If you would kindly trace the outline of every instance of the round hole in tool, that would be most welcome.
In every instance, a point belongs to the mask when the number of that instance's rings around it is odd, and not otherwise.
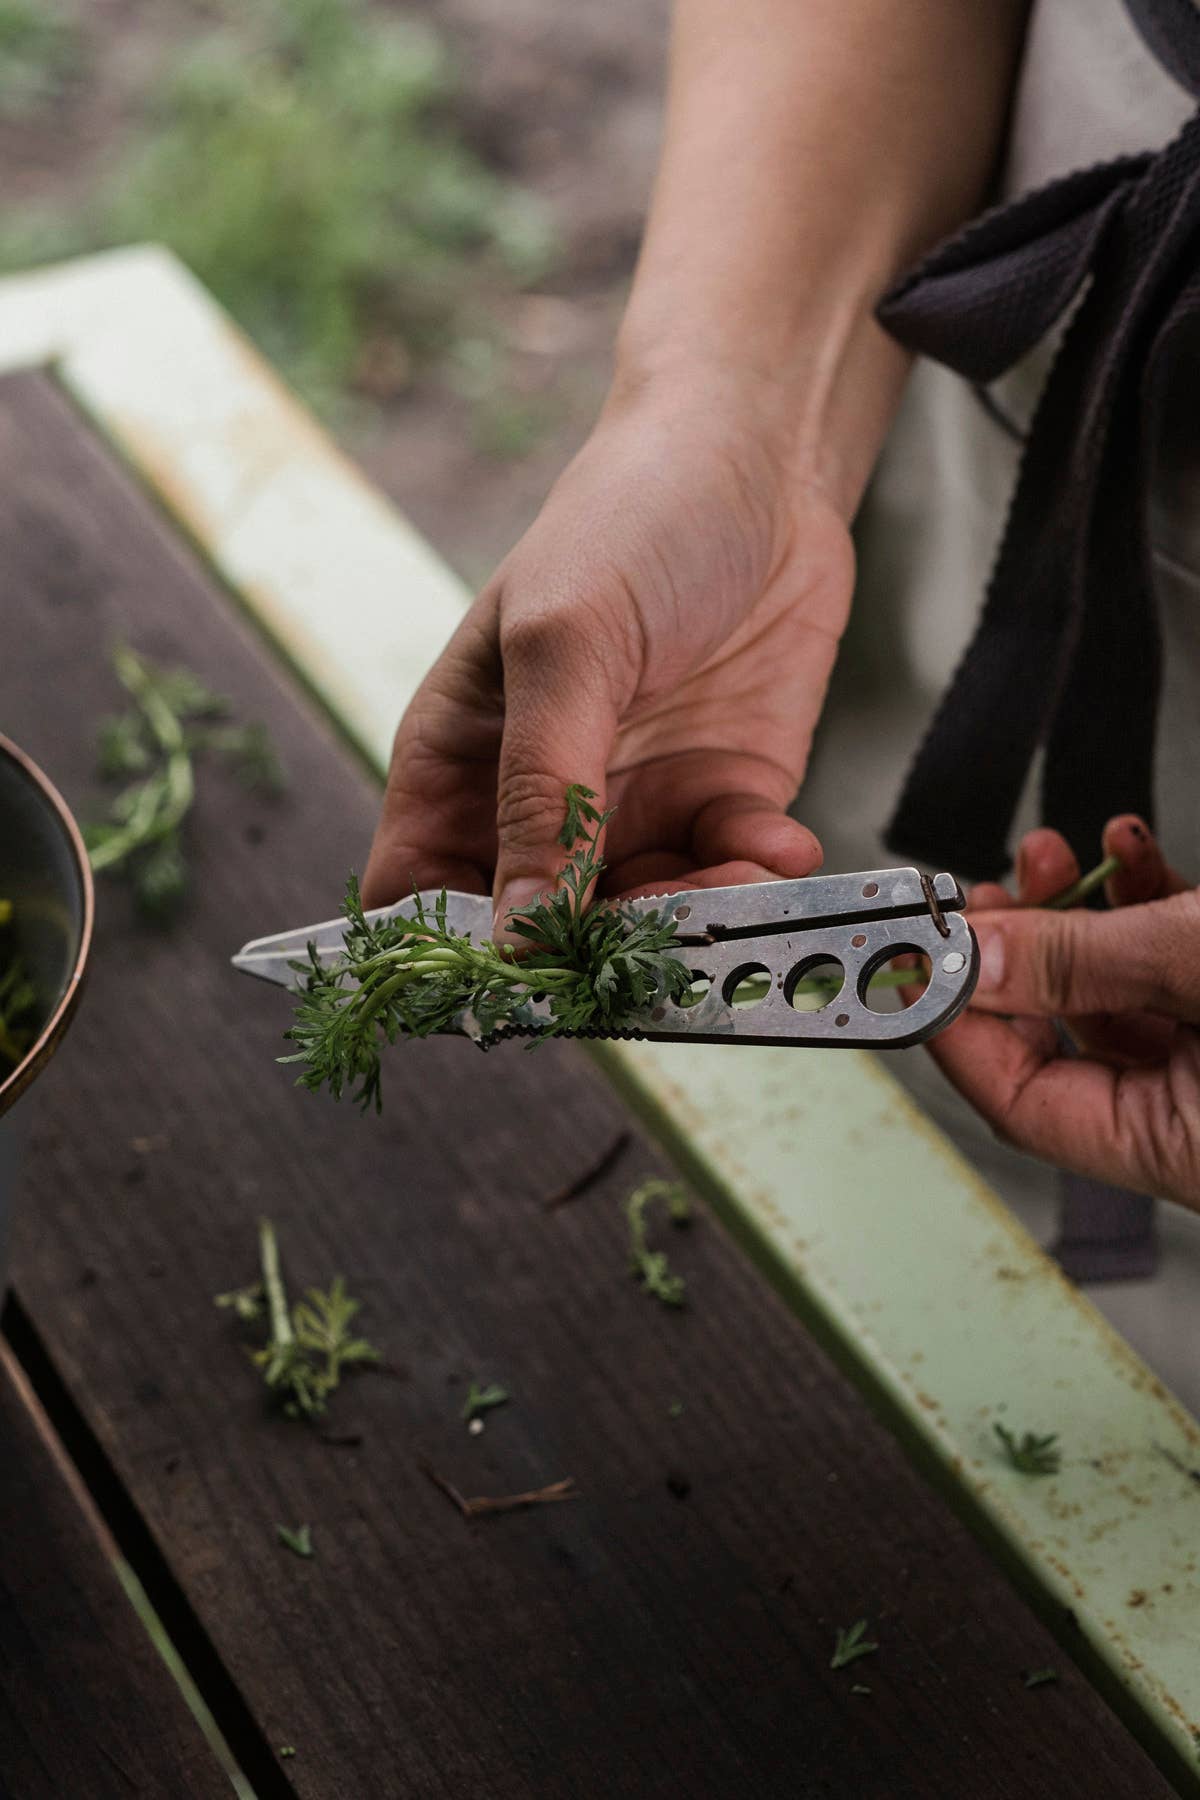
[[[739,1009],[756,1005],[766,998],[772,987],[772,973],[761,963],[750,963],[738,967],[727,976],[723,984],[722,992],[725,1003]]]
[[[784,985],[784,995],[788,1004],[796,1010],[811,1012],[821,1010],[838,996],[844,983],[845,971],[841,962],[826,954],[814,954],[796,965],[789,973]]]
[[[867,960],[858,978],[858,996],[869,1011],[878,1014],[903,1011],[913,1001],[906,993],[913,985],[923,989],[931,977],[931,966],[929,957],[915,945],[898,944],[890,946]]]
[[[862,894],[864,898],[873,898],[877,896],[879,892],[878,884],[872,881],[865,884],[862,889]]]
[[[712,985],[710,977],[698,970],[691,970],[691,987],[681,996],[676,998],[675,1002],[678,1006],[686,1008],[694,1007],[705,999]]]

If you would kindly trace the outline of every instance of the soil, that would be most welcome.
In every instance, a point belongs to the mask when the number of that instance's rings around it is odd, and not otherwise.
[[[499,301],[514,356],[514,374],[531,395],[548,395],[552,422],[529,454],[505,459],[482,457],[473,444],[466,406],[435,386],[390,409],[358,451],[372,475],[473,584],[479,583],[530,522],[555,477],[586,436],[608,386],[611,349],[635,259],[658,146],[669,0],[603,0],[603,5],[575,6],[549,0],[428,0],[419,10],[438,24],[461,58],[465,127],[479,153],[545,199],[562,245],[560,265],[540,292]]]
[[[408,382],[389,380],[388,351],[365,347],[361,385],[381,397],[355,406],[338,431],[349,450],[473,587],[478,585],[531,521],[552,481],[585,437],[607,387],[611,346],[634,261],[657,148],[669,0],[603,0],[602,6],[571,6],[552,0],[423,0],[403,8],[381,0],[386,9],[422,16],[439,30],[457,62],[460,91],[454,115],[468,140],[490,165],[543,197],[561,246],[553,275],[531,294],[500,287],[478,298],[506,350],[507,403],[531,411],[538,423],[491,453],[479,448],[476,409],[443,374],[428,372]],[[81,196],[133,133],[163,61],[185,37],[224,14],[223,0],[160,0],[152,9],[133,0],[73,0],[85,37],[80,70],[52,105],[20,120],[0,120],[0,166],[6,205]]]

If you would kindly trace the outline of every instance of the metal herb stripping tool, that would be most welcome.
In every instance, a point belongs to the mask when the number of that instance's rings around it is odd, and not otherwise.
[[[950,874],[927,877],[910,867],[685,891],[621,903],[633,913],[655,912],[676,924],[678,955],[692,973],[692,990],[682,1003],[667,999],[630,1018],[623,1030],[585,1035],[699,1043],[900,1048],[922,1041],[948,1025],[967,1004],[977,979],[979,950],[962,912],[965,896]],[[311,944],[323,962],[342,953],[346,921],[340,918],[248,942],[232,959],[234,968],[296,991],[306,984],[304,959]],[[550,1018],[549,1001],[527,1001],[515,1019],[485,1032],[469,1010],[458,1015],[449,1030],[473,1038],[484,1048],[508,1037],[537,1037]],[[901,1010],[887,1010],[877,976],[905,952],[926,958],[928,978],[920,996]],[[491,936],[491,897],[451,892],[447,895],[446,924],[478,942]],[[411,900],[367,914],[372,921],[405,916]],[[431,912],[439,895],[431,892],[420,897]]]

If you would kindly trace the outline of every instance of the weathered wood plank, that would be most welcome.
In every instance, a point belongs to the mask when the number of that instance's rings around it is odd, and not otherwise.
[[[801,1329],[708,1221],[675,1246],[694,1304],[678,1316],[654,1307],[628,1279],[617,1199],[656,1158],[638,1141],[587,1198],[547,1216],[540,1203],[628,1122],[611,1094],[571,1048],[489,1055],[452,1041],[396,1052],[385,1117],[368,1121],[296,1092],[273,1062],[286,1013],[278,996],[240,983],[224,962],[243,937],[330,912],[347,866],[363,861],[375,803],[370,785],[44,378],[17,377],[0,390],[0,567],[10,649],[0,670],[5,728],[48,765],[79,808],[98,797],[90,766],[93,723],[115,700],[102,649],[119,632],[153,655],[179,657],[270,725],[293,773],[292,797],[274,811],[215,776],[206,786],[193,834],[196,901],[184,925],[162,937],[136,926],[120,889],[104,889],[91,993],[47,1086],[16,1243],[15,1282],[56,1363],[271,1743],[298,1746],[286,1774],[302,1794],[887,1796],[1154,1796],[1171,1791]],[[274,1215],[297,1284],[343,1271],[365,1304],[363,1322],[404,1378],[362,1377],[344,1397],[335,1429],[363,1437],[353,1448],[262,1414],[253,1378],[209,1296],[253,1274],[254,1219]],[[502,1492],[574,1475],[582,1500],[468,1526],[419,1472],[423,1454],[467,1492]],[[457,1414],[470,1377],[503,1379],[514,1400],[470,1439]],[[864,1614],[878,1627],[880,1654],[843,1672],[828,1669],[834,1629]],[[274,1543],[275,1522],[312,1524],[317,1556],[302,1563]],[[1059,1685],[1025,1691],[1021,1669],[1058,1666]]]
[[[147,1639],[37,1422],[0,1339],[0,1794],[19,1800],[58,1800],[67,1795],[87,1795],[89,1800],[126,1800],[135,1793],[171,1800],[229,1794],[229,1786],[175,1686]]]

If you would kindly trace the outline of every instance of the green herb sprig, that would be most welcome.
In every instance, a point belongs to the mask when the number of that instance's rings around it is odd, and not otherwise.
[[[250,1353],[272,1395],[288,1418],[315,1418],[324,1413],[328,1397],[339,1387],[344,1370],[375,1364],[381,1359],[375,1347],[350,1329],[361,1304],[347,1295],[342,1276],[334,1277],[329,1289],[308,1288],[305,1299],[290,1307],[281,1270],[277,1237],[272,1223],[264,1218],[259,1225],[260,1281],[213,1297],[215,1305],[233,1311],[239,1319],[251,1322],[267,1318],[269,1334],[266,1345]]]
[[[280,1061],[304,1065],[298,1084],[316,1091],[326,1086],[336,1100],[348,1089],[361,1108],[381,1110],[381,1047],[401,1037],[419,1038],[451,1027],[468,1010],[486,1035],[504,1024],[533,1024],[530,1003],[547,998],[551,1017],[539,1022],[539,1037],[620,1028],[631,1016],[667,998],[683,998],[692,981],[685,964],[672,953],[676,928],[656,912],[639,914],[611,903],[587,904],[604,866],[598,838],[613,813],[596,808],[593,791],[576,784],[566,790],[566,812],[559,842],[575,841],[554,891],[507,915],[509,928],[527,943],[523,953],[454,931],[447,922],[445,890],[431,910],[414,894],[411,914],[376,923],[366,919],[356,878],[349,880],[344,907],[348,925],[343,954],[326,965],[310,945],[305,984],[288,1037],[300,1047]]]
[[[130,880],[140,911],[161,922],[176,910],[188,887],[182,829],[196,797],[195,755],[207,748],[227,758],[246,782],[277,793],[284,785],[283,771],[262,726],[218,723],[227,719],[230,702],[208,690],[187,668],[161,668],[126,645],[118,645],[111,656],[115,673],[132,700],[130,709],[101,723],[98,746],[99,771],[105,779],[127,781],[113,801],[107,819],[83,827],[93,871],[121,874]]]
[[[1060,1454],[1057,1434],[1039,1435],[1028,1431],[1019,1439],[1002,1424],[996,1422],[993,1428],[1004,1449],[1008,1462],[1019,1472],[1030,1475],[1053,1475],[1060,1469]]]
[[[683,1184],[653,1177],[639,1186],[626,1200],[625,1209],[630,1235],[630,1267],[644,1290],[666,1306],[680,1308],[686,1304],[684,1278],[670,1270],[667,1253],[649,1247],[647,1209],[654,1200],[664,1200],[673,1225],[684,1226],[691,1222],[691,1208]]]
[[[869,1622],[866,1618],[857,1620],[851,1627],[837,1629],[834,1651],[829,1665],[832,1670],[839,1670],[850,1665],[860,1658],[876,1653],[880,1644],[867,1638],[866,1634],[869,1628]]]
[[[508,1390],[495,1382],[479,1386],[472,1380],[469,1386],[468,1394],[459,1416],[469,1425],[488,1411],[507,1403],[510,1397]]]
[[[315,1554],[309,1524],[302,1524],[293,1529],[281,1524],[276,1524],[276,1532],[279,1543],[298,1557],[304,1559],[312,1559]]]
[[[15,910],[11,900],[0,898],[0,1073],[6,1072],[6,1065],[14,1068],[21,1062],[33,1041],[37,1023],[37,991],[27,974],[24,962],[15,949],[8,949],[5,943]]]

